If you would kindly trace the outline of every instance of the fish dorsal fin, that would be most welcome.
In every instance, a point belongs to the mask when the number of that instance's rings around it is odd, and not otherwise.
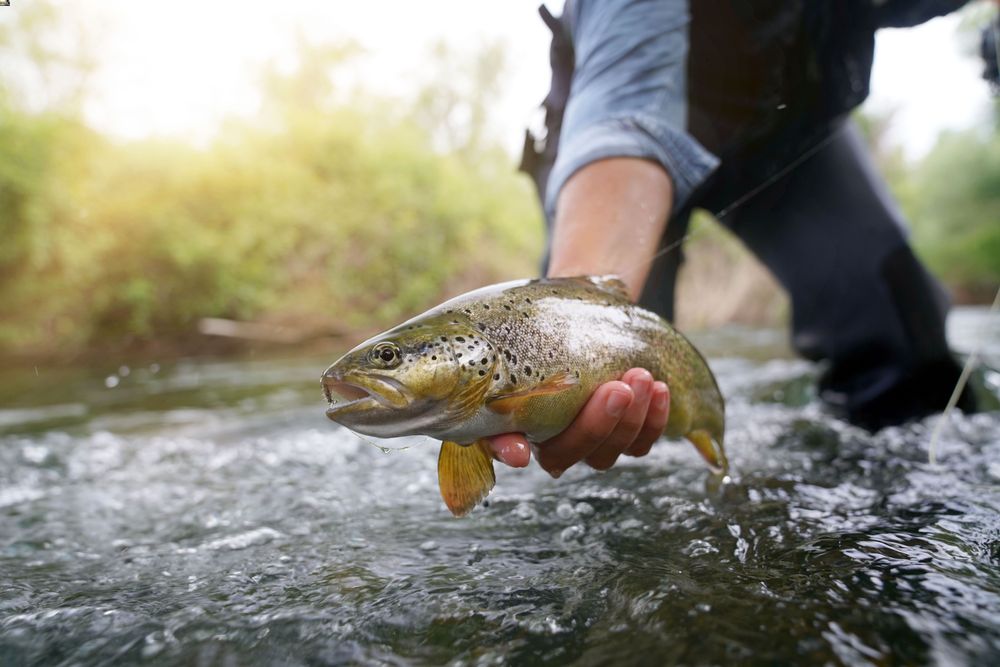
[[[464,516],[486,497],[495,485],[495,476],[492,456],[488,441],[481,439],[470,445],[463,446],[451,441],[442,442],[438,463],[439,483],[440,492],[449,510],[456,516]]]
[[[601,276],[592,276],[588,278],[590,282],[605,291],[627,299],[629,298],[629,291],[627,285],[616,275],[605,275]]]
[[[508,414],[516,410],[524,401],[535,397],[557,393],[578,384],[577,378],[567,372],[561,371],[530,387],[519,391],[500,394],[487,398],[486,403],[487,407],[494,412],[502,414]]]

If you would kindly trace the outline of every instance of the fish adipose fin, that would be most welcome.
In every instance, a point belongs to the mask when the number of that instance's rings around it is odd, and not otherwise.
[[[438,462],[439,484],[441,495],[452,514],[456,516],[463,516],[470,511],[489,494],[495,484],[495,476],[491,451],[487,440],[481,439],[470,445],[463,446],[451,441],[443,441]]]
[[[728,470],[728,461],[724,450],[721,444],[716,442],[708,431],[704,430],[696,430],[687,434],[686,437],[696,448],[699,453],[708,464],[714,473],[719,474],[725,474]]]
[[[577,384],[578,380],[567,372],[560,372],[547,378],[543,381],[529,388],[515,392],[497,395],[486,400],[487,407],[494,412],[501,414],[510,414],[519,408],[525,401],[535,397],[561,392]]]

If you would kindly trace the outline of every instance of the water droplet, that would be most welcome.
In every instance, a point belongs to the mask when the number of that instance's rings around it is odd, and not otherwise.
[[[538,518],[537,512],[532,505],[526,502],[520,502],[514,509],[512,513],[515,517],[525,521],[532,521]]]
[[[628,518],[621,522],[619,525],[620,530],[625,531],[641,528],[644,525],[641,521],[635,518]]]
[[[556,508],[556,515],[562,519],[570,519],[576,517],[576,512],[572,504],[567,501],[561,501]]]
[[[580,525],[574,525],[566,528],[560,533],[560,539],[563,541],[577,541],[584,535],[585,531],[584,527]]]

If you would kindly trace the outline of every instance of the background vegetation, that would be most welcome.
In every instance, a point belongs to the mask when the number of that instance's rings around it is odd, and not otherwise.
[[[445,49],[436,55],[443,74],[412,100],[378,99],[358,90],[337,91],[333,74],[353,57],[351,46],[316,48],[301,44],[297,69],[287,75],[268,70],[262,77],[263,105],[258,118],[229,124],[205,147],[162,141],[115,142],[92,131],[80,121],[78,97],[29,109],[28,93],[7,79],[0,95],[0,349],[28,354],[156,345],[185,350],[199,343],[198,322],[207,316],[278,324],[302,335],[356,332],[397,320],[453,292],[513,275],[535,273],[542,229],[528,181],[515,175],[508,156],[483,140],[484,108],[501,66],[499,49],[489,47],[463,68],[451,63]],[[74,58],[42,48],[47,29],[56,28],[57,16],[40,9],[0,36],[0,46],[15,52],[35,82],[53,83],[47,71]]]
[[[411,99],[388,99],[334,85],[335,73],[353,58],[350,45],[317,48],[301,44],[298,67],[290,73],[266,72],[261,80],[264,102],[257,118],[229,122],[207,146],[163,141],[116,141],[87,127],[80,112],[91,67],[84,48],[52,49],[46,37],[61,28],[60,18],[42,3],[24,7],[17,25],[0,26],[0,58],[19,67],[0,70],[0,353],[7,355],[63,355],[132,348],[190,352],[205,343],[198,326],[206,317],[255,322],[293,342],[328,334],[358,334],[390,324],[451,294],[500,279],[535,274],[542,244],[540,216],[528,181],[514,172],[512,159],[493,142],[484,128],[503,62],[501,47],[486,47],[476,58],[461,60],[442,47],[428,59],[437,75]],[[987,299],[1000,279],[1000,149],[997,132],[944,135],[926,160],[909,166],[894,152],[875,146],[914,225],[916,246],[936,271],[964,299]],[[784,314],[783,298],[765,273],[727,233],[703,222],[690,240],[679,313],[689,327],[732,321],[772,321]],[[869,136],[877,144],[878,128],[870,124]]]

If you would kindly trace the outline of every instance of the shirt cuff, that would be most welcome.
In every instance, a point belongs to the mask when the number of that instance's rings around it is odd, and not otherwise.
[[[576,171],[597,160],[615,157],[630,157],[648,159],[661,164],[670,176],[673,188],[673,213],[684,207],[695,189],[706,179],[719,164],[719,160],[687,133],[660,122],[652,115],[632,113],[626,116],[611,117],[575,131],[565,144],[561,143],[559,153],[548,182],[545,211],[549,219],[554,219],[556,202],[563,185]]]

